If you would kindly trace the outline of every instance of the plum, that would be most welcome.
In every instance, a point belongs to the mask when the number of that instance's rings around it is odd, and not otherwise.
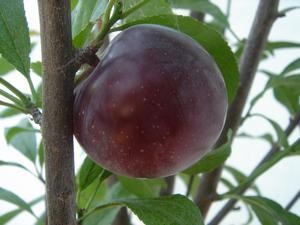
[[[117,174],[134,177],[143,178],[165,177],[176,173],[192,165],[211,149],[219,136],[223,126],[227,109],[227,94],[222,76],[212,57],[192,38],[178,31],[159,25],[149,25],[143,24],[130,27],[118,34],[111,42],[105,51],[99,63],[89,77],[76,87],[74,105],[74,133],[78,141],[92,159],[104,168]]]

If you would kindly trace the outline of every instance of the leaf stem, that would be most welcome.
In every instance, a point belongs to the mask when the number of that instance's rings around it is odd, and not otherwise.
[[[17,105],[16,105],[3,101],[0,100],[0,105],[5,106],[16,109],[16,110],[20,111],[25,114],[28,114],[29,113],[27,109],[24,108]]]
[[[10,100],[16,104],[17,105],[22,106],[23,104],[23,102],[19,99],[12,95],[1,89],[0,90],[0,95],[1,95],[3,96],[9,100]]]
[[[26,108],[30,105],[32,105],[29,100],[27,96],[22,93],[22,92],[17,89],[12,85],[8,82],[2,78],[0,76],[0,84],[1,84],[11,91],[13,93],[20,98],[20,99],[24,104]]]

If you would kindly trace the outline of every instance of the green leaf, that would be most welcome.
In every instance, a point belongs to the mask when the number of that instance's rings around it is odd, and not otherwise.
[[[172,14],[171,6],[164,0],[150,0],[140,8],[133,13],[128,16],[124,19],[124,22],[130,22],[141,19],[142,18],[154,16],[159,15],[163,15]],[[127,0],[123,2],[123,10],[126,14],[126,11],[133,7],[137,4],[143,0]]]
[[[12,162],[8,162],[0,160],[0,166],[11,166],[20,168],[25,170],[26,171],[31,173],[31,171],[24,166],[18,163]]]
[[[78,0],[78,2],[76,6],[72,12],[72,35],[73,39],[83,31],[87,28],[86,27],[91,23],[89,22],[95,22],[95,20],[102,16],[105,10],[108,1],[106,0]]]
[[[295,6],[293,7],[289,7],[279,11],[279,14],[285,14],[289,12],[300,8],[299,6]]]
[[[81,48],[85,46],[85,45],[91,37],[92,35],[91,36],[93,26],[94,25],[90,24],[88,25],[87,25],[85,29],[78,34],[73,40],[73,43],[76,48]]]
[[[231,50],[226,42],[219,33],[214,30],[190,17],[179,16],[175,15],[164,15],[160,16],[149,17],[139,20],[128,23],[121,26],[114,30],[121,30],[134,25],[139,24],[157,24],[173,28],[188,35],[194,39],[203,46],[214,59],[220,70],[223,75],[225,82],[227,90],[229,101],[233,100],[239,83],[239,74],[236,60]]]
[[[247,180],[247,175],[246,175],[237,169],[233,167],[226,165],[224,167],[226,171],[228,171],[234,178],[237,182],[239,184],[241,184]],[[255,191],[257,195],[261,195],[261,193],[257,185],[253,184],[250,188],[254,191]],[[230,189],[232,189],[231,187]]]
[[[79,186],[80,190],[83,190],[89,186],[95,179],[99,178],[102,181],[112,174],[110,172],[105,170],[96,164],[88,157],[86,157],[81,167],[78,175],[79,177]]]
[[[264,140],[270,144],[271,145],[275,143],[273,137],[270,133],[264,133],[260,135],[254,135],[246,133],[243,132],[243,133],[238,134],[237,137],[246,138],[256,139],[260,139]]]
[[[107,208],[112,207],[127,206],[133,213],[137,215],[140,220],[147,225],[181,225],[185,224],[192,225],[204,225],[202,217],[200,212],[198,208],[192,201],[185,197],[181,195],[173,195],[157,198],[146,198],[130,199],[126,199],[119,201],[109,203],[105,205],[102,205],[94,209],[93,212]]]
[[[113,222],[119,210],[119,208],[109,208],[98,211],[92,214],[83,221],[82,225],[106,225],[113,224]]]
[[[10,144],[26,157],[34,163],[36,158],[37,152],[37,148],[35,132],[37,132],[37,130],[35,130],[27,119],[23,119],[18,125],[17,127],[6,128],[5,131],[5,136],[8,143]]]
[[[262,225],[268,225],[281,224],[286,225],[299,225],[300,223],[300,217],[282,208],[279,204],[272,200],[263,197],[251,196],[247,196],[229,195],[228,197],[236,199],[241,200],[250,205],[252,209],[255,213]]]
[[[200,225],[204,224],[199,210],[195,204],[187,198],[181,195],[174,195],[170,196],[152,199],[138,199],[126,200],[122,202],[129,208],[130,208],[132,212],[138,216],[141,221],[148,225],[156,225],[160,224],[167,225],[181,225],[185,224],[194,225]]]
[[[291,147],[290,151],[289,156],[299,156],[300,154],[300,139],[298,139]]]
[[[24,208],[19,208],[14,210],[13,210],[4,214],[0,216],[0,225],[7,225],[7,223],[15,217],[17,216],[25,210]],[[44,196],[40,196],[42,197],[39,197],[30,202],[29,205],[31,207],[36,204],[43,200],[44,198]]]
[[[7,108],[3,110],[0,112],[0,118],[6,118],[14,116],[21,114],[21,113],[20,111],[13,108]]]
[[[23,2],[22,0],[13,0],[5,1],[1,0],[0,3],[0,52],[5,59],[13,65],[23,74],[27,77],[29,74],[30,60],[29,56],[30,50],[30,45],[29,32],[28,25],[26,20]]]
[[[0,200],[2,200],[8,202],[17,206],[24,210],[28,211],[30,214],[34,215],[33,211],[31,209],[30,205],[23,200],[19,197],[13,193],[7,190],[0,187]]]
[[[211,171],[223,164],[230,155],[231,151],[231,146],[227,143],[216,149],[209,152],[195,164],[183,171],[185,173],[191,175],[207,172]]]
[[[290,63],[282,70],[281,75],[285,75],[295,70],[300,69],[300,58],[298,58],[296,59]]]
[[[277,137],[277,139],[279,146],[283,146],[285,148],[289,147],[289,145],[288,141],[287,136],[283,130],[278,123],[271,119],[261,114],[252,114],[252,116],[257,116],[262,118],[269,122],[272,126],[276,133]]]
[[[36,74],[41,77],[42,75],[42,63],[40,61],[36,61],[36,62],[31,63],[31,68],[35,74]]]
[[[121,182],[124,187],[125,188],[131,193],[138,197],[154,197],[158,194],[160,189],[166,185],[163,179],[136,179],[127,177],[119,176],[118,178]]]
[[[290,91],[288,87],[280,86],[273,88],[273,92],[275,97],[282,105],[286,107],[290,114],[294,116],[295,115],[300,111],[300,108],[299,95],[295,94]]]
[[[0,56],[0,76],[4,75],[13,70],[14,70],[13,64],[12,66],[9,62],[8,63],[6,59]]]
[[[274,54],[275,49],[276,50],[288,48],[298,48],[300,47],[300,43],[284,41],[280,41],[270,42],[271,41],[267,42],[265,49],[265,51],[269,52],[270,54]]]
[[[186,9],[196,11],[203,13],[208,14],[214,17],[223,28],[229,27],[229,23],[226,16],[224,14],[217,5],[216,5],[209,1],[193,0],[183,0],[185,1],[179,0],[168,0],[171,2],[171,6],[174,8]]]

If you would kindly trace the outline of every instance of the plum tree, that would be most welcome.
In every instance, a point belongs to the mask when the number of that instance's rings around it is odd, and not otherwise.
[[[118,174],[135,177],[148,178],[169,176],[182,170],[199,160],[214,144],[222,129],[227,109],[227,97],[223,78],[216,64],[209,54],[195,41],[187,35],[163,26],[144,24],[128,28],[115,37],[105,51],[99,63],[90,76],[75,88],[74,115],[74,133],[78,141],[93,160],[105,168]]]

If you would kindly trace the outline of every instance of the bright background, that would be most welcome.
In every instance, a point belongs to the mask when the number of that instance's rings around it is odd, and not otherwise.
[[[290,157],[280,162],[269,171],[260,177],[256,182],[264,196],[275,200],[283,206],[285,206],[300,188],[300,177],[299,173],[300,169],[299,157]],[[29,201],[43,194],[44,190],[44,186],[35,178],[19,169],[4,166],[0,168],[0,187],[7,189],[22,197],[25,201]],[[246,139],[240,139],[234,141],[232,154],[228,160],[228,164],[234,166],[248,175],[270,148],[268,144],[262,141]],[[240,39],[247,37],[253,20],[258,3],[258,0],[253,0],[243,1],[233,0],[230,18],[230,22],[232,29],[236,32]],[[300,12],[296,10],[291,12],[285,17],[277,20],[271,31],[270,40],[275,41],[289,41],[300,42],[300,26],[299,28]],[[254,112],[262,113],[279,123],[284,129],[287,125],[289,120],[287,111],[275,101],[271,92],[267,92],[263,99],[254,107]],[[1,120],[0,127],[0,160],[11,161],[15,161],[31,168],[33,167],[22,155],[6,144],[3,134],[4,128],[17,123],[21,118],[16,117],[6,120]],[[261,63],[260,69],[266,69],[276,73],[281,71],[283,67],[293,60],[300,56],[300,49],[278,50],[275,55],[267,60]],[[244,125],[241,130],[253,134],[262,134],[266,132],[270,132],[276,137],[274,132],[269,124],[263,120],[258,118],[252,118]],[[39,26],[37,0],[25,0],[25,6],[26,14],[30,29],[39,31]],[[247,214],[244,208],[240,210],[232,213],[222,222],[223,225],[238,224],[245,222],[247,218]],[[18,217],[10,222],[9,225],[29,225],[34,223],[35,219],[27,213],[23,213]],[[250,94],[252,97],[263,88],[267,79],[263,74],[258,73],[255,79],[252,90]],[[27,86],[24,86],[25,80],[16,72],[12,72],[8,77],[11,82],[22,90],[27,90]],[[280,9],[286,8],[294,5],[300,6],[300,0],[281,0]],[[15,208],[13,205],[0,201],[0,215]],[[32,62],[40,60],[40,44],[38,44],[31,56]],[[217,210],[221,207],[222,203],[215,203],[208,216],[208,222]],[[184,194],[185,190],[183,185],[180,180],[176,180],[176,192]],[[76,168],[81,162],[83,157],[81,151],[76,148]],[[212,1],[220,6],[222,10],[226,9],[227,0]],[[300,216],[300,201],[290,210]],[[40,214],[44,208],[43,204],[39,204],[34,207],[34,211]],[[291,135],[291,140],[295,140],[299,135],[299,129]],[[234,40],[228,34],[230,44]],[[256,219],[252,224],[260,224]],[[223,175],[229,179],[228,173]],[[37,38],[32,40],[39,42]],[[221,186],[220,191],[224,190]]]

